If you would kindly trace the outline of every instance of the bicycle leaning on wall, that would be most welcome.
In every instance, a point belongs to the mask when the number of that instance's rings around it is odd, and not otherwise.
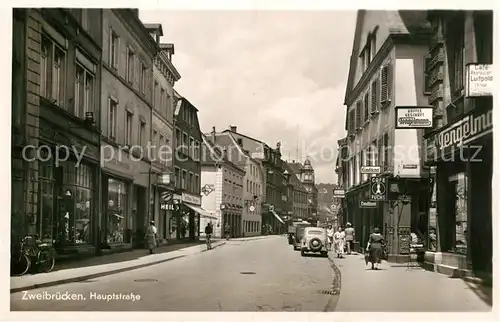
[[[52,271],[55,265],[55,252],[51,244],[42,242],[39,240],[37,235],[28,235],[23,238],[20,243],[20,248],[16,251],[11,253],[11,275],[16,276],[20,276],[24,275],[30,271],[37,272],[48,272]]]

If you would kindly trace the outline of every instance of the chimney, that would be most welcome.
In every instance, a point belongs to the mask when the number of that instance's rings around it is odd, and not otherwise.
[[[216,130],[215,126],[213,126],[211,136],[212,142],[215,146],[216,141],[215,143],[216,139]]]
[[[237,133],[237,126],[234,126],[230,125],[229,128],[230,131]]]

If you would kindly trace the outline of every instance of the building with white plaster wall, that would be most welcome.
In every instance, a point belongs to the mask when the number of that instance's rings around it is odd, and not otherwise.
[[[203,142],[201,154],[202,158],[201,163],[201,180],[202,208],[209,214],[214,215],[216,219],[206,217],[201,219],[200,226],[203,230],[207,222],[214,222],[214,237],[222,237],[223,229],[226,223],[230,224],[232,237],[239,237],[243,235],[243,222],[242,217],[244,202],[244,182],[245,170],[233,163],[228,156],[227,150],[217,145],[215,145],[204,135],[202,135]]]
[[[425,72],[428,55],[427,45],[430,37],[430,30],[425,11],[373,11],[359,10],[358,13],[344,104],[347,108],[346,121],[348,157],[347,164],[346,200],[348,209],[347,214],[347,221],[353,223],[362,244],[366,244],[366,238],[373,227],[380,227],[388,240],[390,257],[395,259],[404,258],[407,250],[403,240],[399,237],[417,229],[420,214],[426,210],[419,206],[425,203],[429,188],[421,179],[426,176],[420,152],[422,145],[423,129],[395,129],[395,107],[427,107],[429,91],[427,76]],[[408,204],[380,201],[375,209],[360,208],[360,202],[370,198],[369,181],[374,174],[360,174],[360,166],[380,166],[382,171],[381,175],[395,184],[395,190],[403,191],[413,199]]]

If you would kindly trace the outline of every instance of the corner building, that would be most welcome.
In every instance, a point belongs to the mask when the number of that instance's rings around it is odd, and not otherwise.
[[[431,168],[432,186],[430,192],[432,197],[428,211],[429,216],[428,223],[429,227],[428,250],[425,255],[425,263],[427,267],[439,272],[451,275],[473,275],[491,280],[493,247],[492,228],[492,193],[491,184],[493,172],[493,99],[491,91],[483,91],[481,86],[473,86],[478,81],[470,78],[467,70],[469,64],[478,64],[489,68],[493,68],[493,11],[442,11],[428,11],[428,19],[432,26],[432,37],[429,48],[429,53],[431,62],[427,69],[430,75],[431,95],[428,102],[434,109],[435,127],[426,133],[426,161]]]
[[[430,92],[425,72],[428,53],[427,45],[430,33],[425,11],[380,11],[358,10],[345,99],[347,140],[347,179],[345,183],[347,212],[344,221],[353,223],[358,240],[364,248],[371,230],[376,226],[380,228],[388,243],[390,260],[403,260],[409,253],[409,245],[406,241],[411,232],[422,226],[421,214],[425,212],[428,190],[425,184],[427,175],[423,168],[422,159],[419,148],[422,144],[422,130],[412,129],[395,129],[395,108],[400,106],[413,107],[427,106]],[[362,208],[360,202],[370,200],[370,178],[378,174],[360,174],[360,166],[380,166],[382,171],[380,175],[389,179],[391,183],[388,188],[404,193],[412,198],[410,202],[400,202],[378,201],[375,208]]]

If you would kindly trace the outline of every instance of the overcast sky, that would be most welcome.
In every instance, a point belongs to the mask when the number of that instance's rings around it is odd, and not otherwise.
[[[198,108],[200,125],[203,132],[210,132],[214,125],[218,132],[234,124],[241,133],[262,140],[272,147],[281,140],[283,159],[304,161],[308,154],[316,171],[316,182],[336,182],[334,169],[337,141],[345,135],[344,126],[345,111],[343,103],[356,16],[355,11],[292,11],[288,12],[272,11],[170,11],[158,9],[154,11],[140,10],[140,18],[145,23],[162,23],[164,35],[161,41],[175,44],[174,64],[183,78],[175,85],[176,90]]]

